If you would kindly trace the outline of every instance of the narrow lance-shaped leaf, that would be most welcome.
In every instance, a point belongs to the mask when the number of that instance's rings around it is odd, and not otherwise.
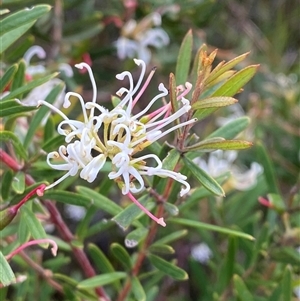
[[[1,36],[8,32],[12,30],[20,27],[33,21],[35,21],[49,11],[50,11],[51,7],[50,5],[37,5],[29,9],[27,8],[25,9],[12,14],[0,21],[0,25],[1,31],[0,36]]]
[[[39,127],[43,119],[46,115],[49,110],[49,108],[45,106],[41,106],[43,107],[40,107],[38,112],[36,113],[32,119],[28,130],[24,140],[24,147],[27,148],[32,140],[34,136],[35,133]],[[64,84],[59,84],[52,89],[45,99],[45,102],[52,104],[54,103],[58,96],[61,92],[64,86]]]
[[[100,248],[99,248],[94,244],[90,243],[88,246],[88,249],[89,253],[93,260],[95,264],[99,269],[102,273],[110,273],[115,271],[113,267],[110,262]]]
[[[171,254],[174,254],[175,252],[175,251],[171,246],[164,244],[158,244],[156,243],[154,244],[149,247],[149,251],[152,253]]]
[[[213,81],[227,71],[231,69],[244,60],[249,54],[249,52],[246,53],[241,55],[231,60],[224,64],[224,61],[220,63],[214,68],[206,80],[206,84],[207,84]]]
[[[15,282],[15,276],[9,264],[3,255],[1,251],[0,252],[0,284],[1,282],[3,286],[7,286],[12,283]]]
[[[117,243],[113,243],[110,248],[111,252],[113,255],[125,268],[126,269],[130,270],[132,266],[130,256],[124,247]]]
[[[33,238],[36,239],[42,239],[47,237],[47,235],[41,223],[37,218],[33,212],[29,209],[28,209],[27,205],[25,205],[20,209],[22,213],[22,218],[24,218],[31,233]],[[46,248],[48,247],[48,244],[42,244],[40,245]]]
[[[239,92],[242,87],[254,76],[259,66],[260,65],[252,65],[247,67],[246,67],[236,73],[214,92],[212,96],[228,96],[230,97],[234,95]]]
[[[202,120],[216,111],[219,108],[203,108],[205,109],[201,109],[194,112],[193,116],[195,119],[196,117],[198,121],[201,121]]]
[[[26,24],[12,30],[0,36],[0,43],[1,47],[0,48],[0,55],[10,46],[16,41],[28,30],[34,25],[35,21],[33,21],[31,22]]]
[[[223,74],[219,76],[214,80],[210,82],[211,83],[205,85],[205,89],[206,93],[202,93],[204,94],[200,97],[202,98],[206,95],[208,96],[213,94],[213,92],[217,90],[222,84],[224,82],[234,75],[237,71],[235,70],[230,70],[223,73]]]
[[[235,295],[239,298],[240,301],[254,301],[254,299],[252,295],[241,277],[235,274],[233,278]],[[286,300],[291,300],[289,299],[283,299]]]
[[[8,199],[10,192],[11,186],[11,182],[12,184],[14,173],[10,170],[6,170],[8,171],[4,171],[2,175],[1,192],[2,199],[5,201]]]
[[[176,73],[176,80],[178,84],[184,84],[187,80],[190,67],[191,58],[192,52],[192,47],[193,41],[192,30],[189,30],[184,38],[179,51],[178,58],[176,66],[176,70],[175,75]]]
[[[24,172],[20,172],[22,171],[18,172],[17,172],[13,179],[12,183],[12,187],[15,192],[19,194],[22,194],[24,192],[25,188],[25,176]]]
[[[56,73],[51,74],[38,79],[34,80],[19,88],[15,90],[10,92],[10,94],[9,94],[2,99],[2,101],[15,98],[41,85],[58,75],[57,71]]]
[[[19,140],[12,132],[8,131],[0,131],[0,141],[11,142],[17,154],[22,158],[26,160],[27,158],[27,153],[23,146]]]
[[[132,231],[126,236],[125,240],[125,244],[127,248],[133,248],[137,246],[146,236],[148,232],[148,229],[141,227]]]
[[[167,261],[155,255],[151,254],[149,254],[148,257],[151,263],[159,270],[171,277],[177,280],[187,280],[188,278],[188,274],[182,269],[178,267],[174,264]]]
[[[11,116],[12,115],[24,113],[32,111],[37,109],[37,107],[29,106],[23,106],[19,103],[14,100],[6,100],[4,101],[0,101],[0,118],[5,117]]]
[[[135,295],[136,300],[143,301],[147,300],[146,299],[146,295],[142,285],[137,277],[133,277],[131,278],[132,284],[132,290],[134,297]]]
[[[154,243],[155,244],[168,244],[174,241],[178,240],[183,237],[187,235],[188,233],[189,232],[185,229],[181,230],[179,230],[171,233],[161,238]]]
[[[270,158],[269,154],[268,154],[266,149],[261,142],[256,142],[256,147],[260,161],[264,169],[264,175],[269,188],[269,192],[279,194],[279,191],[276,179],[274,167]]]
[[[15,75],[14,76],[12,83],[11,88],[10,90],[12,91],[18,88],[23,86],[25,81],[25,75],[26,65],[24,59],[20,60],[20,61],[18,65],[18,69]]]
[[[243,116],[229,122],[215,131],[209,135],[206,139],[216,137],[222,137],[226,139],[231,139],[235,138],[235,137],[249,126],[250,122],[250,118],[245,116]]]
[[[194,228],[204,229],[219,232],[224,234],[238,237],[250,240],[254,240],[254,237],[246,233],[241,232],[214,225],[204,223],[188,219],[178,218],[171,218],[167,220],[169,221],[167,222],[174,223],[175,223]]]
[[[238,101],[237,99],[230,97],[225,97],[222,96],[218,97],[213,97],[199,100],[194,103],[193,102],[192,108],[193,110],[197,110],[211,108],[217,108],[231,105],[237,103]]]
[[[52,200],[66,204],[70,204],[72,205],[88,207],[92,205],[93,201],[88,197],[83,195],[68,191],[58,190],[46,190],[44,194],[43,198],[48,198]]]
[[[236,237],[230,235],[228,243],[227,252],[224,257],[224,259],[220,268],[219,267],[218,280],[218,291],[222,291],[227,287],[229,283],[232,278],[234,269],[236,252],[237,252],[237,242]]]
[[[220,141],[211,141],[211,140],[216,138],[213,138],[206,141],[205,140],[188,147],[185,148],[185,151],[199,151],[208,152],[210,151],[219,149],[224,150],[239,150],[248,148],[254,145],[250,142],[242,140],[227,140],[223,139],[223,141],[219,140]]]
[[[15,74],[18,69],[18,65],[16,64],[14,64],[10,66],[1,78],[0,85],[0,92],[2,93],[5,88],[6,88],[13,78]]]
[[[282,282],[281,280],[282,292],[283,300],[292,300],[292,293],[293,295],[292,288],[292,271],[291,266],[287,265],[285,269],[283,275]]]
[[[183,161],[185,165],[192,173],[201,184],[210,191],[219,196],[225,196],[225,193],[221,186],[210,176],[203,170],[190,159],[186,156],[183,156]]]
[[[80,289],[89,288],[94,288],[110,284],[118,280],[125,278],[127,275],[126,273],[122,272],[112,272],[114,273],[110,273],[92,277],[88,279],[82,281],[78,283],[77,287]]]

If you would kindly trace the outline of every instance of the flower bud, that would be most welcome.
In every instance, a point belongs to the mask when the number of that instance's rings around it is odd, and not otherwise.
[[[17,206],[14,205],[14,206],[7,208],[1,211],[0,212],[0,231],[4,229],[7,225],[9,225],[14,218],[17,214],[18,209]]]

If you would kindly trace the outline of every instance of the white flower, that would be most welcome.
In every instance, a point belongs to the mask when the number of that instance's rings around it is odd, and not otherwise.
[[[80,170],[80,177],[90,182],[94,181],[107,160],[112,162],[112,171],[108,174],[109,178],[117,182],[123,194],[128,196],[134,202],[147,214],[158,223],[165,226],[163,219],[154,216],[134,198],[132,194],[142,191],[145,187],[144,177],[156,175],[160,177],[169,177],[184,185],[179,195],[184,196],[190,189],[186,176],[170,170],[163,169],[161,160],[154,154],[148,154],[140,156],[136,155],[152,143],[180,127],[194,123],[196,119],[186,120],[174,126],[170,126],[175,120],[184,117],[191,107],[189,101],[184,97],[191,89],[192,85],[186,82],[186,88],[180,86],[177,90],[177,97],[179,104],[179,110],[173,113],[170,103],[165,104],[153,112],[149,112],[155,103],[167,96],[168,91],[162,83],[158,86],[159,93],[151,99],[145,109],[135,114],[132,111],[137,102],[146,89],[154,73],[154,69],[143,84],[146,68],[145,62],[135,59],[136,64],[141,66],[141,74],[135,86],[132,75],[128,70],[117,75],[117,79],[122,80],[127,77],[129,81],[129,88],[122,87],[116,94],[122,98],[117,106],[110,111],[96,103],[97,89],[92,70],[87,64],[83,63],[76,65],[77,68],[86,68],[89,73],[93,88],[93,98],[91,102],[85,103],[81,95],[71,92],[65,94],[64,107],[70,107],[70,97],[77,97],[81,105],[83,116],[83,121],[69,119],[64,113],[52,105],[40,100],[40,104],[47,106],[59,114],[64,119],[58,126],[58,134],[65,136],[66,146],[61,146],[58,151],[49,153],[47,157],[48,165],[55,169],[68,172],[45,189],[52,188],[69,176],[75,176]],[[154,162],[156,166],[147,165]],[[54,163],[53,159],[60,159]]]
[[[75,221],[79,221],[85,216],[86,212],[86,208],[82,207],[83,206],[79,206],[68,204],[66,204],[64,208],[64,210],[67,216],[73,220]]]
[[[30,47],[25,53],[23,57],[27,67],[26,68],[26,73],[30,75],[35,75],[41,73],[45,73],[46,71],[46,69],[44,65],[40,62],[39,64],[33,65],[30,64],[31,60],[34,57],[32,56],[36,56],[40,59],[45,59],[46,57],[46,53],[44,49],[40,46],[35,45],[35,46]]]
[[[169,38],[167,34],[163,29],[158,27],[154,28],[150,28],[153,26],[161,26],[161,18],[160,14],[156,13],[152,13],[144,18],[138,23],[134,20],[130,20],[123,26],[122,30],[121,35],[118,40],[114,44],[117,49],[117,54],[120,59],[123,60],[126,58],[130,58],[137,57],[147,63],[151,60],[151,52],[148,47],[160,48],[169,44]]]
[[[210,153],[207,161],[201,158],[196,158],[194,161],[205,171],[213,177],[217,177],[229,171],[231,172],[231,177],[229,181],[230,185],[234,188],[242,191],[250,189],[256,185],[258,176],[263,172],[263,168],[256,162],[252,162],[250,169],[246,170],[239,167],[233,163],[237,157],[237,151],[226,151],[218,150]]]
[[[205,243],[200,243],[200,244],[193,246],[191,250],[191,257],[195,260],[205,265],[212,256],[212,252],[208,245]]]

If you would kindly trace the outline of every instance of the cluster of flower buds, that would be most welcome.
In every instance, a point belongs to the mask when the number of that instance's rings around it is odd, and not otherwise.
[[[50,189],[65,179],[69,176],[74,176],[79,172],[81,178],[93,183],[108,159],[112,164],[112,170],[107,176],[116,182],[124,195],[126,195],[154,220],[160,225],[165,226],[164,218],[157,218],[137,201],[132,194],[141,192],[145,187],[144,176],[170,177],[183,185],[180,193],[181,197],[190,190],[190,186],[186,180],[186,176],[170,170],[163,169],[162,161],[155,154],[147,153],[139,157],[138,154],[151,144],[161,138],[180,127],[194,123],[196,119],[186,120],[178,124],[171,126],[174,121],[183,117],[191,108],[189,101],[185,97],[193,87],[188,82],[184,87],[180,86],[177,90],[177,99],[179,103],[178,111],[172,112],[171,103],[164,102],[162,106],[152,112],[151,108],[154,104],[169,94],[167,88],[161,83],[158,88],[159,94],[150,100],[145,108],[137,113],[133,113],[133,109],[147,87],[155,71],[154,68],[143,84],[146,71],[146,65],[144,61],[135,59],[135,63],[141,68],[141,73],[135,85],[131,72],[125,71],[115,77],[119,80],[129,79],[129,88],[122,87],[116,94],[120,97],[119,102],[111,111],[96,103],[97,93],[97,88],[91,68],[87,63],[81,63],[74,66],[80,69],[86,68],[89,74],[93,88],[93,96],[92,101],[86,103],[80,94],[72,92],[66,94],[63,106],[66,108],[70,106],[72,98],[76,97],[80,101],[83,115],[83,121],[71,120],[59,109],[44,101],[40,101],[38,105],[45,105],[62,116],[63,120],[58,126],[58,133],[64,136],[67,144],[59,147],[58,151],[49,153],[47,157],[48,163],[53,169],[67,171],[64,175],[45,189]]]

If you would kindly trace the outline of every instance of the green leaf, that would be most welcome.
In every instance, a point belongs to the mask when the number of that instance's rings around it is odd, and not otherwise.
[[[8,131],[0,131],[0,141],[4,141],[12,143],[16,152],[19,156],[25,160],[27,160],[27,153],[23,146],[17,137],[12,132]]]
[[[11,187],[11,184],[13,180],[14,174],[11,170],[8,170],[4,172],[2,176],[1,190],[1,194],[2,198],[4,201],[8,199]]]
[[[176,82],[180,84],[184,84],[187,80],[190,67],[192,53],[193,39],[192,30],[189,30],[185,36],[181,45],[178,56],[176,67],[176,73],[175,71],[176,77]]]
[[[254,299],[252,295],[241,277],[237,275],[234,275],[233,280],[234,284],[234,288],[235,294],[239,299],[241,301],[254,301]],[[289,299],[283,299],[286,300],[291,300]]]
[[[116,259],[121,263],[124,268],[130,270],[132,266],[131,260],[130,256],[124,247],[117,243],[113,243],[110,247],[111,252]]]
[[[192,191],[185,201],[181,204],[179,206],[179,210],[181,214],[183,211],[188,209],[194,205],[199,203],[202,199],[207,198],[207,197],[212,195],[213,194],[204,187],[199,187]],[[216,178],[216,181],[221,185],[229,178],[230,174],[230,172],[228,172]]]
[[[15,101],[16,100],[8,100],[2,101],[1,99],[0,104],[0,118],[2,117],[6,117],[12,115],[19,114],[35,110],[37,109],[36,107],[28,106],[23,106]]]
[[[147,300],[146,299],[146,295],[142,285],[137,277],[133,276],[131,279],[132,284],[131,286],[133,294],[134,295],[136,300],[143,301]]]
[[[23,59],[19,62],[18,67],[18,69],[15,75],[14,76],[11,87],[10,91],[12,91],[18,88],[23,86],[25,81],[25,75],[26,65],[24,60]]]
[[[171,246],[164,244],[158,244],[156,243],[154,244],[149,247],[149,251],[152,253],[171,254],[174,254],[175,252],[175,251]]]
[[[20,244],[21,245],[29,241],[30,237],[30,232],[28,227],[27,224],[26,220],[23,217],[22,219],[23,214],[21,210],[20,214],[21,216],[19,223],[18,224],[18,232],[17,230],[18,241]]]
[[[234,236],[254,241],[256,239],[252,236],[248,234],[234,230],[233,230],[218,226],[204,223],[188,219],[178,218],[172,218],[168,219],[168,223],[169,222],[191,227],[194,228],[203,229],[207,230],[214,231],[228,235]]]
[[[206,140],[202,141],[191,146],[185,147],[184,151],[195,151],[210,152],[210,151],[219,149],[224,150],[239,150],[248,148],[254,145],[250,142],[242,140],[226,140],[222,138],[218,138],[216,137],[214,138],[210,138]]]
[[[18,69],[18,65],[17,64],[13,64],[6,70],[5,74],[1,77],[0,86],[0,92],[2,93],[7,86],[12,80],[14,76]]]
[[[31,121],[30,125],[24,140],[24,147],[27,148],[32,140],[34,136],[35,132],[36,132],[45,116],[49,110],[49,108],[45,106],[42,106],[34,116]],[[58,96],[61,92],[64,87],[64,86],[63,82],[54,87],[45,99],[45,102],[52,104],[53,104]]]
[[[7,286],[10,284],[15,282],[16,281],[15,276],[9,264],[3,255],[1,251],[0,252],[0,282],[3,286]]]
[[[139,207],[138,208],[135,204],[131,204],[124,209],[115,216],[114,216],[112,220],[116,222],[121,228],[125,230],[131,225],[133,221],[141,215],[144,214]],[[145,195],[139,199],[139,203],[141,203],[144,207],[149,200],[149,195]]]
[[[168,235],[161,238],[154,243],[154,245],[161,244],[168,244],[172,242],[180,239],[188,234],[188,231],[185,229],[177,231],[176,231],[169,234]]]
[[[100,248],[99,248],[94,244],[90,243],[88,246],[88,250],[91,257],[93,261],[101,273],[105,274],[107,273],[111,273],[115,271],[112,265]]]
[[[201,110],[209,108],[217,108],[231,105],[236,103],[239,101],[236,99],[231,97],[227,97],[222,96],[218,97],[213,97],[202,99],[197,101],[192,105],[192,109],[195,110]]]
[[[236,73],[231,77],[222,85],[214,92],[212,96],[228,96],[230,97],[234,95],[238,92],[239,92],[242,87],[254,76],[259,66],[260,65],[252,65],[244,68]]]
[[[210,115],[218,109],[219,108],[205,108],[207,109],[203,108],[205,109],[201,109],[194,112],[193,117],[198,119],[197,120],[199,121]]]
[[[155,255],[151,254],[149,254],[148,257],[150,261],[153,265],[155,267],[159,270],[168,275],[174,279],[179,280],[186,280],[188,279],[188,275],[184,270],[165,260]]]
[[[10,92],[9,94],[2,99],[2,101],[10,99],[13,99],[23,94],[47,82],[51,79],[55,77],[60,73],[57,72],[52,74],[51,74],[37,79],[30,82],[15,90]]]
[[[172,216],[177,216],[179,214],[179,210],[177,206],[173,204],[166,202],[164,202],[163,205],[167,213],[168,213]]]
[[[0,26],[1,30],[0,35],[1,36],[7,33],[24,25],[32,22],[35,21],[49,11],[50,11],[51,7],[50,5],[37,5],[29,9],[27,8],[23,10],[19,11],[8,16],[4,19],[0,21]]]
[[[293,266],[299,266],[300,264],[300,259],[299,252],[296,250],[290,247],[277,247],[276,249],[272,249],[269,254],[269,255],[272,260],[280,262],[285,264],[289,264]]]
[[[235,262],[235,258],[237,250],[237,242],[236,237],[230,236],[232,237],[229,237],[227,253],[225,256],[224,260],[219,270],[218,277],[218,291],[221,292],[227,287],[233,275]]]
[[[188,157],[184,156],[183,157],[183,161],[185,165],[192,173],[204,187],[216,195],[221,196],[225,196],[225,193],[220,185],[211,177],[197,165],[190,159]]]
[[[206,139],[211,138],[218,137],[222,137],[226,139],[232,139],[234,138],[240,133],[247,128],[250,123],[250,118],[245,116],[243,116],[231,121],[225,125],[221,127],[209,135]]]
[[[27,205],[23,205],[20,210],[22,213],[22,218],[25,219],[26,223],[31,234],[34,239],[43,239],[47,237],[47,235],[41,223],[37,218],[32,210],[29,209]],[[48,244],[42,244],[40,245],[46,248],[48,247]]]
[[[68,204],[79,206],[90,207],[93,203],[93,201],[88,197],[83,195],[68,191],[58,190],[46,190],[44,194],[43,198],[47,198],[53,200],[63,203]]]
[[[239,63],[243,61],[249,54],[249,52],[246,53],[241,55],[231,60],[224,64],[224,61],[218,64],[212,71],[209,75],[206,80],[206,84],[208,84],[210,83],[219,77],[227,71],[228,71],[234,67]]]
[[[76,33],[73,29],[73,34],[70,35],[64,34],[64,41],[67,42],[71,43],[80,42],[84,40],[88,40],[88,39],[92,38],[98,34],[102,31],[104,27],[102,23],[98,22],[97,24],[94,24],[89,27],[90,28],[85,27],[81,27],[81,30],[76,31]]]
[[[10,46],[24,34],[30,28],[34,25],[35,21],[34,21],[14,29],[0,36],[0,46],[1,44],[0,51],[0,55]]]
[[[53,116],[51,115],[49,115],[49,117],[47,119],[45,126],[44,125],[43,141],[44,144],[51,140],[53,138],[56,128],[56,127]],[[59,136],[61,136],[60,134]]]
[[[288,266],[290,265],[286,266],[281,283],[282,290],[283,300],[292,300],[292,296],[293,292],[292,287],[292,270],[290,266]]]
[[[93,205],[102,210],[112,215],[116,215],[120,213],[123,209],[118,205],[108,198],[101,194],[89,188],[82,186],[77,186],[76,189],[78,193],[84,196],[86,197],[84,198],[89,198]]]
[[[256,144],[256,148],[258,153],[259,163],[263,166],[264,170],[264,176],[266,181],[268,185],[269,191],[271,193],[280,194],[276,180],[276,177],[274,167],[269,155],[266,149],[262,143],[261,142],[257,142]]]
[[[82,281],[78,283],[77,287],[80,289],[83,289],[94,288],[110,284],[118,280],[125,278],[127,275],[126,273],[122,272],[112,272],[114,273],[109,273],[102,275],[92,277],[88,279]]]
[[[124,242],[127,248],[133,248],[137,246],[146,236],[148,232],[148,229],[141,227],[134,230],[127,234],[126,239],[125,237],[125,242]]]
[[[14,191],[18,194],[22,194],[24,192],[25,188],[25,176],[24,172],[17,172],[13,179],[12,183],[12,187]]]

